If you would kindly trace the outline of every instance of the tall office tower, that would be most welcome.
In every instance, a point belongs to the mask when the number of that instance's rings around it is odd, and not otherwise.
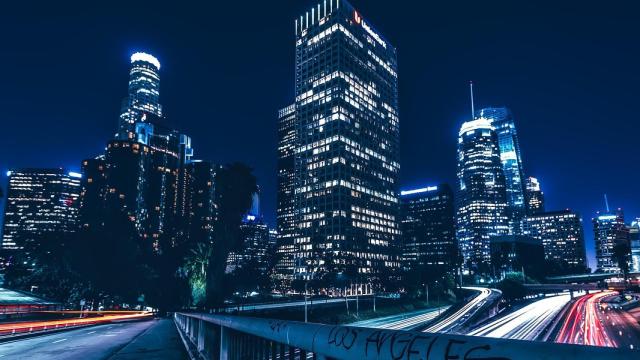
[[[445,184],[440,185],[402,191],[400,195],[401,207],[401,225],[403,244],[402,250],[403,262],[403,268],[410,270],[425,271],[429,268],[439,268],[445,271],[457,268],[457,247],[455,235],[454,206],[453,194],[451,188]]]
[[[498,139],[494,128],[489,119],[477,118],[463,124],[459,133],[457,174],[459,183],[457,199],[457,237],[463,259],[463,272],[488,273],[490,269],[491,256],[490,251],[491,237],[509,234],[509,223],[507,215],[507,202],[505,186],[505,179],[498,146]]]
[[[338,274],[355,282],[375,282],[400,268],[398,255],[400,236],[398,221],[399,126],[398,109],[398,86],[396,50],[369,22],[345,0],[329,0],[317,5],[295,20],[296,47],[295,52],[295,114],[297,145],[295,152],[295,203],[297,231],[294,242],[296,246],[295,277],[308,279],[319,273],[327,273],[330,277]]]
[[[599,213],[592,219],[596,252],[597,270],[604,272],[620,272],[621,268],[618,261],[623,257],[625,262],[629,262],[631,253],[620,256],[617,256],[617,247],[622,247],[628,249],[630,247],[629,238],[629,230],[624,222],[624,215],[621,209],[610,211],[608,208],[606,212]]]
[[[523,222],[523,231],[524,235],[529,236],[541,242],[544,248],[545,257],[550,267],[548,271],[556,274],[569,273],[581,273],[586,271],[587,267],[586,253],[584,239],[582,220],[579,214],[570,210],[561,210],[563,211],[542,212],[526,216]]]
[[[496,107],[494,108],[485,108],[478,111],[478,117],[489,119],[497,134],[499,151],[505,179],[509,221],[509,230],[511,234],[521,234],[520,223],[526,212],[524,178],[521,152],[514,120],[511,111],[505,107]]]
[[[295,251],[294,240],[296,227],[295,220],[294,188],[295,176],[294,172],[295,166],[294,158],[296,142],[295,115],[295,103],[282,109],[278,113],[278,160],[277,164],[278,168],[277,177],[278,182],[277,203],[277,243],[275,272],[277,279],[289,281],[293,279],[294,269],[294,262],[293,260]]]
[[[544,194],[541,189],[540,184],[537,178],[533,177],[527,177],[525,183],[525,194],[527,214],[534,214],[546,211],[545,210],[544,201]]]
[[[105,199],[107,190],[106,181],[106,164],[104,154],[95,158],[83,160],[81,168],[82,175],[81,182],[81,190],[79,216],[79,222],[81,227],[86,229],[102,225],[102,220],[105,210]]]
[[[162,117],[162,107],[159,102],[159,94],[160,80],[159,76],[160,64],[158,60],[153,56],[147,53],[137,52],[130,57],[131,67],[129,77],[128,96],[123,100],[119,128],[115,139],[122,140],[135,140],[136,123],[147,121],[147,116],[152,115],[159,118]]]
[[[631,264],[630,271],[635,272],[640,272],[640,218],[635,219],[637,220],[632,221],[629,227],[629,233],[631,253]]]
[[[267,225],[264,223],[260,209],[259,194],[255,193],[253,197],[253,203],[250,210],[243,220],[240,226],[240,233],[243,243],[242,247],[229,253],[227,260],[226,272],[230,273],[241,267],[250,266],[254,270],[259,271],[255,276],[265,275],[269,269],[270,260],[269,255],[271,255],[270,244],[271,239]]]
[[[186,187],[186,215],[184,219],[184,227],[182,234],[186,239],[189,244],[213,244],[213,228],[217,213],[217,201],[215,187],[215,179],[219,167],[207,161],[194,160],[186,165],[185,169]]]
[[[5,264],[19,260],[33,268],[33,252],[42,246],[51,247],[64,240],[65,235],[76,232],[78,228],[78,218],[79,198],[81,189],[80,174],[60,169],[15,169],[8,172],[9,180],[5,205],[2,247]]]

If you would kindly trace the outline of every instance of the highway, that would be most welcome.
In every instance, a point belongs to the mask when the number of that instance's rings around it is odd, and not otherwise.
[[[293,307],[303,307],[305,303],[304,299],[299,301],[272,303],[252,304],[229,306],[224,309],[225,312],[235,312],[239,310],[240,312],[282,308]],[[344,297],[340,298],[316,299],[315,298],[312,302],[309,298],[307,305],[312,306],[328,304],[345,303],[345,298]],[[349,297],[347,298],[349,302],[355,302],[356,300],[355,296],[353,297]],[[365,298],[364,295],[360,297]]]
[[[610,309],[601,301],[617,293],[611,291],[602,292],[586,295],[573,303],[555,340],[555,342],[587,345],[613,347],[624,347],[634,349],[640,348],[640,328],[636,320],[627,311]]]
[[[487,288],[471,287],[463,287],[464,289],[478,291],[479,294],[458,310],[444,319],[430,326],[423,330],[425,332],[453,332],[454,329],[462,325],[484,305],[489,298],[495,291]]]
[[[527,340],[536,340],[542,331],[550,324],[563,308],[569,302],[571,298],[569,294],[549,297],[534,302],[524,307],[490,322],[468,333],[468,335]]]
[[[412,330],[431,321],[447,310],[451,306],[443,306],[438,308],[422,310],[384,317],[365,320],[349,324],[351,326],[386,329],[403,330]]]
[[[110,358],[135,338],[157,323],[155,320],[120,323],[100,325],[27,338],[0,343],[0,359],[19,359],[48,360],[52,359],[61,360],[70,359],[97,360]]]

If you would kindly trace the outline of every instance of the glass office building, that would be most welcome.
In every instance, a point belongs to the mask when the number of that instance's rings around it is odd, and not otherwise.
[[[559,271],[566,273],[577,273],[584,272],[587,266],[582,219],[577,212],[570,210],[564,210],[560,211],[542,212],[526,216],[523,222],[523,233],[541,242],[544,248],[545,258],[548,262],[556,264]]]
[[[376,281],[384,273],[393,272],[400,267],[398,252],[400,237],[398,222],[399,125],[398,110],[398,80],[396,50],[364,17],[347,2],[342,0],[327,0],[318,4],[295,20],[295,116],[297,143],[294,162],[295,182],[294,196],[297,228],[295,239],[295,277],[308,279],[319,273],[337,275],[357,281]]]
[[[631,254],[631,261],[630,272],[640,272],[640,218],[638,218],[632,222],[629,227],[629,231]]]
[[[537,178],[533,177],[527,177],[525,183],[525,191],[526,209],[528,214],[534,214],[539,213],[545,211],[544,194],[541,189],[540,183]]]
[[[596,252],[597,270],[604,272],[620,272],[621,269],[618,263],[618,259],[615,253],[616,246],[625,245],[630,247],[629,230],[624,222],[624,215],[621,209],[599,213],[592,219]],[[629,259],[624,261],[630,261],[630,254],[627,255]]]
[[[457,265],[457,245],[455,235],[454,206],[454,199],[452,190],[447,184],[401,191],[400,195],[401,207],[401,225],[403,244],[402,251],[403,269],[410,270],[425,269],[431,267],[438,267],[445,271],[453,270]]]
[[[497,134],[499,151],[505,179],[505,185],[508,208],[509,224],[509,230],[511,234],[521,234],[520,223],[525,214],[525,194],[524,179],[522,159],[519,142],[515,125],[514,119],[510,110],[505,107],[491,107],[479,110],[477,114],[479,118],[484,118],[489,119]]]
[[[4,212],[4,220],[2,242],[2,254],[6,264],[18,258],[31,268],[32,253],[46,241],[64,241],[64,235],[78,231],[78,218],[79,200],[81,189],[81,174],[61,169],[49,169],[27,168],[10,170],[7,174],[9,179]]]
[[[491,260],[490,246],[492,237],[509,234],[509,223],[507,213],[507,203],[505,178],[500,158],[497,135],[490,119],[479,118],[465,122],[460,129],[458,143],[457,175],[458,179],[457,210],[457,237],[463,260],[463,268],[464,272],[483,273],[489,273]]]

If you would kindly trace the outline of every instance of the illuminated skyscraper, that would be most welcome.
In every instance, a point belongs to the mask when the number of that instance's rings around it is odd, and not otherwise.
[[[490,246],[492,237],[509,234],[509,224],[507,214],[507,202],[504,173],[500,158],[497,135],[490,119],[478,118],[463,124],[459,133],[458,144],[458,152],[457,175],[459,182],[457,200],[457,237],[463,259],[463,268],[467,271],[485,273],[489,272],[491,259]]]
[[[293,259],[295,251],[294,238],[296,229],[295,218],[294,188],[295,186],[295,154],[296,138],[295,103],[282,109],[278,113],[278,144],[277,177],[278,181],[277,202],[277,244],[275,272],[278,278],[282,280],[292,280],[294,272],[294,263]]]
[[[531,177],[527,177],[525,183],[526,184],[525,191],[525,196],[527,212],[529,214],[534,214],[546,211],[545,210],[544,199],[544,194],[541,189],[540,184],[537,178]]]
[[[509,223],[509,230],[511,234],[521,234],[520,224],[526,210],[525,205],[524,179],[522,159],[519,142],[514,120],[510,110],[506,107],[482,108],[478,113],[478,117],[489,119],[497,134],[499,151],[505,179],[505,185],[508,209]]]
[[[638,218],[633,221],[629,227],[629,231],[631,254],[631,264],[630,271],[635,272],[640,272],[640,218]]]
[[[606,211],[598,214],[592,219],[594,234],[597,265],[597,270],[604,272],[620,272],[619,257],[616,256],[617,247],[621,247],[629,249],[630,245],[629,234],[629,230],[624,222],[624,215],[621,209],[613,211]],[[626,258],[625,262],[630,262],[630,253],[623,256]]]
[[[213,244],[213,228],[217,213],[217,203],[215,183],[216,176],[219,166],[206,161],[194,160],[187,164],[184,171],[185,175],[186,188],[185,213],[183,216],[183,227],[180,231],[190,245],[201,243],[204,244]]]
[[[438,267],[445,271],[451,270],[457,266],[457,246],[455,236],[454,203],[453,192],[447,184],[403,191],[400,194],[401,208],[401,225],[403,244],[402,252],[403,258],[403,267],[409,270],[424,271],[428,268]]]
[[[540,212],[526,216],[523,222],[523,231],[524,235],[529,236],[541,242],[544,248],[545,258],[553,268],[548,269],[549,272],[558,272],[558,274],[579,273],[586,271],[587,265],[582,220],[579,214],[574,211],[568,210],[561,211]]]
[[[64,242],[64,235],[78,231],[78,212],[81,187],[80,180],[81,174],[60,169],[32,169],[14,169],[8,172],[9,180],[4,212],[4,222],[2,242],[2,251],[5,261],[11,262],[16,259],[32,266],[32,253],[47,241]]]
[[[136,123],[147,121],[147,116],[152,115],[158,118],[162,117],[162,107],[159,102],[160,76],[159,78],[160,63],[155,57],[149,54],[141,52],[136,52],[131,57],[131,66],[129,78],[128,95],[123,101],[120,119],[120,123],[116,138],[120,140],[135,139]]]
[[[295,186],[294,195],[297,231],[294,242],[296,248],[295,273],[298,278],[309,278],[319,273],[340,274],[355,281],[372,281],[399,268],[398,185],[399,155],[398,83],[396,49],[363,16],[344,0],[327,0],[315,6],[295,20],[296,47],[295,52],[295,116],[297,143],[295,151]]]

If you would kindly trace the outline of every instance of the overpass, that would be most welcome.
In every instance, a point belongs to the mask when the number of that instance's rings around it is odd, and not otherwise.
[[[640,358],[640,351],[636,350],[547,343],[410,331],[364,328],[349,326],[329,325],[247,317],[201,314],[175,313],[174,319],[192,359],[274,359],[366,359],[388,360],[413,359],[490,359],[496,360],[527,359],[575,359],[586,360],[605,359],[629,360]]]

